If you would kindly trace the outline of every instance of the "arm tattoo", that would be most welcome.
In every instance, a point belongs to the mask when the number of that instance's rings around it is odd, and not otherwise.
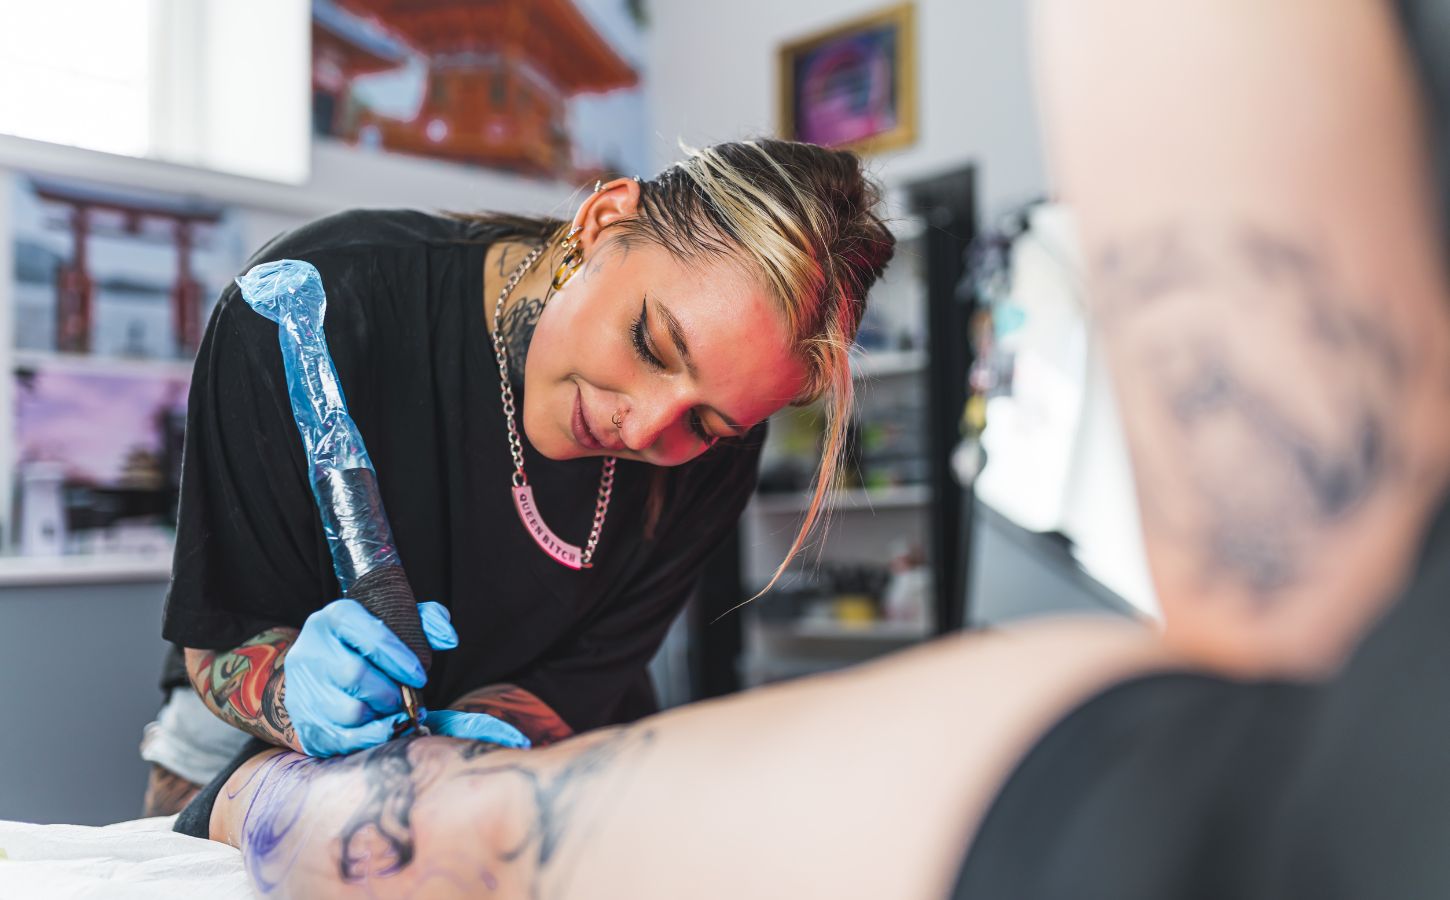
[[[489,714],[517,728],[530,738],[535,747],[541,747],[571,736],[574,732],[553,709],[529,691],[512,684],[498,684],[481,688],[466,694],[447,708],[454,710]]]
[[[1404,472],[1404,446],[1395,416],[1395,398],[1422,365],[1423,356],[1374,311],[1384,306],[1350,292],[1315,248],[1257,227],[1222,229],[1163,228],[1107,245],[1092,261],[1097,323],[1128,380],[1123,389],[1141,405],[1125,415],[1134,452],[1145,531],[1175,541],[1201,560],[1204,583],[1226,579],[1244,589],[1260,609],[1270,605],[1278,592],[1302,583],[1310,570],[1319,540],[1358,511],[1372,494]]]
[[[277,628],[268,630],[244,643],[234,650],[222,653],[210,651],[204,655],[192,676],[192,682],[204,702],[229,724],[269,741],[290,746],[296,746],[295,732],[284,704],[285,681],[282,661],[297,633],[295,629]]]
[[[199,790],[201,786],[159,765],[152,764],[144,796],[142,817],[150,817],[172,815],[184,808]]]
[[[434,879],[452,881],[462,892],[498,889],[502,873],[526,886],[531,897],[565,896],[568,852],[581,844],[578,839],[600,823],[608,799],[625,786],[621,781],[634,759],[655,741],[649,729],[623,728],[593,733],[580,741],[580,748],[562,764],[534,764],[527,752],[514,763],[489,765],[485,758],[501,749],[487,743],[434,738],[404,737],[351,756],[320,759],[280,752],[264,761],[242,786],[227,793],[233,799],[255,782],[255,791],[242,815],[240,845],[248,873],[259,893],[268,894],[284,885],[309,841],[320,839],[335,857],[337,877],[344,883],[371,883],[425,864],[428,870],[417,872],[420,883]],[[437,859],[421,865],[413,812],[423,791],[454,794],[484,783],[523,798],[523,803],[508,803],[512,834],[523,835],[503,846],[465,849],[461,867],[444,871]],[[308,812],[335,802],[352,806],[334,841],[315,833],[318,824],[307,819]],[[326,779],[347,773],[362,779],[361,791],[348,782],[344,791],[320,789]],[[501,810],[478,807],[475,814],[480,820]],[[476,885],[460,881],[463,870]],[[308,800],[317,787],[317,800]]]

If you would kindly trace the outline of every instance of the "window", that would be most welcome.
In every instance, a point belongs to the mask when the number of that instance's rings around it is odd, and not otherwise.
[[[304,0],[48,0],[43,3],[11,3],[0,29],[0,133],[127,156],[148,158],[289,183],[305,181],[309,166],[309,4]]]

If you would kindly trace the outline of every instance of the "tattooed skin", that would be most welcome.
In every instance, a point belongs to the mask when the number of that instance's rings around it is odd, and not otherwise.
[[[296,746],[295,733],[284,705],[285,680],[281,663],[297,632],[293,629],[279,628],[266,631],[230,652],[207,652],[191,674],[193,684],[204,702],[230,724],[273,743]]]
[[[412,891],[420,884],[444,881],[464,895],[497,890],[504,879],[531,897],[562,896],[568,882],[567,854],[601,819],[630,762],[654,742],[652,730],[623,728],[592,733],[564,761],[534,762],[534,752],[514,753],[514,762],[493,765],[488,758],[502,749],[491,744],[434,737],[405,737],[348,757],[318,759],[277,751],[226,795],[233,800],[252,789],[240,826],[240,845],[252,884],[263,894],[309,885],[290,882],[300,861],[312,863],[321,846],[335,856],[335,875],[346,884],[367,884],[369,893],[406,874],[416,879],[392,887]],[[459,848],[436,846],[428,863],[418,862],[430,848],[419,842],[415,809],[427,795],[451,797],[464,820],[433,823],[433,840],[457,840]],[[335,835],[323,832],[318,815],[347,817]],[[507,835],[481,845],[467,834],[475,825],[480,833]]]
[[[447,707],[452,710],[489,714],[515,727],[528,736],[535,747],[542,747],[571,736],[573,731],[556,712],[531,692],[512,684],[500,684],[484,687],[469,693]]]
[[[344,827],[340,837],[339,876],[346,881],[358,880],[369,873],[364,866],[373,861],[371,849],[377,840],[364,841],[364,837],[380,839],[393,861],[372,874],[387,876],[405,867],[412,861],[414,850],[410,819],[415,797],[412,766],[408,755],[409,741],[394,741],[379,746],[371,754],[365,765],[367,793]]]
[[[1184,544],[1202,557],[1204,583],[1226,578],[1247,589],[1260,609],[1269,606],[1277,593],[1301,581],[1325,532],[1354,514],[1378,488],[1403,474],[1403,456],[1393,400],[1422,363],[1382,318],[1369,312],[1384,307],[1349,293],[1314,248],[1262,229],[1246,227],[1216,231],[1168,227],[1107,246],[1091,263],[1099,327],[1131,371],[1148,373],[1122,389],[1141,403],[1153,431],[1126,419],[1139,444],[1159,442],[1136,460],[1146,530]],[[1302,387],[1306,375],[1313,379],[1315,394],[1294,393],[1286,384]]]
[[[152,764],[144,796],[142,816],[149,817],[171,815],[177,813],[186,806],[199,790],[201,786],[161,766]]]
[[[327,762],[288,752],[279,752],[265,761],[236,792],[228,792],[233,799],[254,781],[259,783],[243,816],[241,846],[245,866],[255,888],[262,894],[272,893],[280,887],[291,872],[304,843],[298,830],[320,764]]]
[[[570,759],[560,770],[545,772],[539,767],[519,763],[466,769],[457,777],[478,778],[512,777],[523,782],[533,802],[524,823],[524,833],[515,846],[503,849],[501,860],[506,863],[525,862],[531,897],[566,896],[569,875],[562,863],[568,838],[580,836],[597,826],[611,775],[632,755],[643,754],[656,739],[652,729],[624,728],[597,733],[596,740]],[[477,747],[463,747],[464,759],[480,752]]]
[[[500,323],[508,355],[510,373],[515,380],[522,379],[528,350],[539,318],[545,305],[545,299],[537,296],[516,295],[510,297],[502,312]]]
[[[500,313],[499,325],[504,335],[511,375],[516,381],[523,378],[524,366],[535,329],[544,308],[556,294],[546,281],[545,293],[541,296],[516,293],[510,297]],[[623,242],[617,241],[589,256],[571,278],[588,281],[615,263],[624,260],[630,252],[630,247]],[[500,277],[507,278],[532,248],[521,245],[507,247],[498,254],[497,271]],[[536,265],[548,265],[549,253]]]

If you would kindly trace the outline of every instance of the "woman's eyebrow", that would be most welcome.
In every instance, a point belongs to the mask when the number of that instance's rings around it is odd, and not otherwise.
[[[690,374],[694,376],[696,372],[683,331],[678,321],[669,309],[662,303],[656,300],[656,307],[666,327],[672,342]],[[649,300],[646,294],[646,305]]]

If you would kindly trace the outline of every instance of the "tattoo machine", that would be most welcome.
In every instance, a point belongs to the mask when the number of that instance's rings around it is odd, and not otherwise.
[[[312,264],[294,259],[259,264],[236,280],[247,303],[261,315],[277,323],[291,408],[306,451],[312,488],[343,595],[356,600],[388,626],[416,654],[425,671],[431,667],[431,650],[424,633],[414,595],[403,569],[381,499],[376,473],[357,427],[348,412],[342,388],[323,333],[326,299],[319,272]],[[412,686],[401,685],[402,700],[410,722],[398,729],[398,735],[412,728],[427,733],[419,721],[420,699]]]

